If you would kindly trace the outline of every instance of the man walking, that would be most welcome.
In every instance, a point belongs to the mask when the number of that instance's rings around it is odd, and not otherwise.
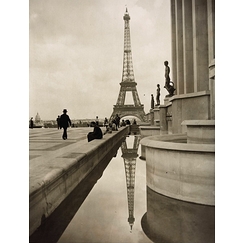
[[[57,124],[57,128],[60,129],[60,117],[59,114],[56,120]]]
[[[62,138],[65,140],[67,139],[67,129],[70,125],[71,127],[71,121],[69,117],[66,113],[67,113],[67,109],[65,109],[64,108],[63,113],[60,117],[60,130],[62,127],[64,131],[63,132]]]
[[[31,117],[30,122],[29,128],[30,127],[32,130],[34,126],[33,117]]]

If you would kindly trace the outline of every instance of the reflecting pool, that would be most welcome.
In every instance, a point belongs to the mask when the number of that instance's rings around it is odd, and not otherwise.
[[[139,159],[140,145],[139,146],[140,136],[131,135],[126,138],[111,161],[102,161],[90,174],[86,179],[77,186],[74,190],[46,220],[42,225],[30,238],[30,242],[38,242],[79,243],[83,242],[87,243],[91,242],[120,243],[147,243],[151,242],[144,233],[141,226],[141,220],[146,211],[146,162]]]
[[[97,182],[75,215],[58,241],[59,243],[76,242],[112,242],[116,243],[121,242],[151,242],[143,232],[141,225],[141,219],[146,210],[146,166],[145,161],[140,160],[138,154],[140,136],[128,136],[119,149],[116,156],[110,162],[104,171],[102,176]]]

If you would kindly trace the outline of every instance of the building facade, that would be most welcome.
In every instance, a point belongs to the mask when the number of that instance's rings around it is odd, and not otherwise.
[[[171,68],[172,80],[176,89],[175,94],[164,97],[164,104],[151,109],[148,115],[150,126],[140,127],[141,137],[141,158],[146,159],[147,206],[147,210],[142,219],[142,227],[147,236],[154,242],[186,243],[191,242],[215,242],[215,90],[214,86],[215,82],[215,0],[171,0],[171,24],[172,58]]]

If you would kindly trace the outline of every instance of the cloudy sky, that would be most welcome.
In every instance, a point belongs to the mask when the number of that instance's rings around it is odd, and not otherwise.
[[[29,116],[35,117],[37,111],[42,119],[56,119],[57,115],[62,113],[63,108],[67,108],[71,119],[84,118],[95,118],[96,115],[102,118],[110,116],[117,101],[122,77],[124,36],[124,22],[123,17],[127,6],[130,17],[130,28],[134,74],[141,103],[144,104],[145,114],[149,111],[151,94],[156,94],[156,86],[159,82],[163,88],[164,78],[164,67],[163,62],[166,60],[171,61],[170,0],[58,0],[29,0],[29,7]],[[161,88],[161,104],[166,93],[165,89]],[[129,104],[133,101],[128,95],[125,103]]]

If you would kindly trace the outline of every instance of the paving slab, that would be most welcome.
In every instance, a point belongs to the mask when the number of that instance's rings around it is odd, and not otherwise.
[[[68,128],[68,139],[63,141],[62,136],[63,130],[52,128],[39,128],[29,129],[29,187],[31,191],[36,182],[45,177],[53,168],[57,166],[57,163],[63,164],[61,163],[69,160],[73,160],[82,154],[79,150],[83,145],[88,143],[87,138],[87,134],[92,131],[93,131],[93,127],[83,127],[79,128]],[[105,131],[105,127],[101,127],[102,130]]]

